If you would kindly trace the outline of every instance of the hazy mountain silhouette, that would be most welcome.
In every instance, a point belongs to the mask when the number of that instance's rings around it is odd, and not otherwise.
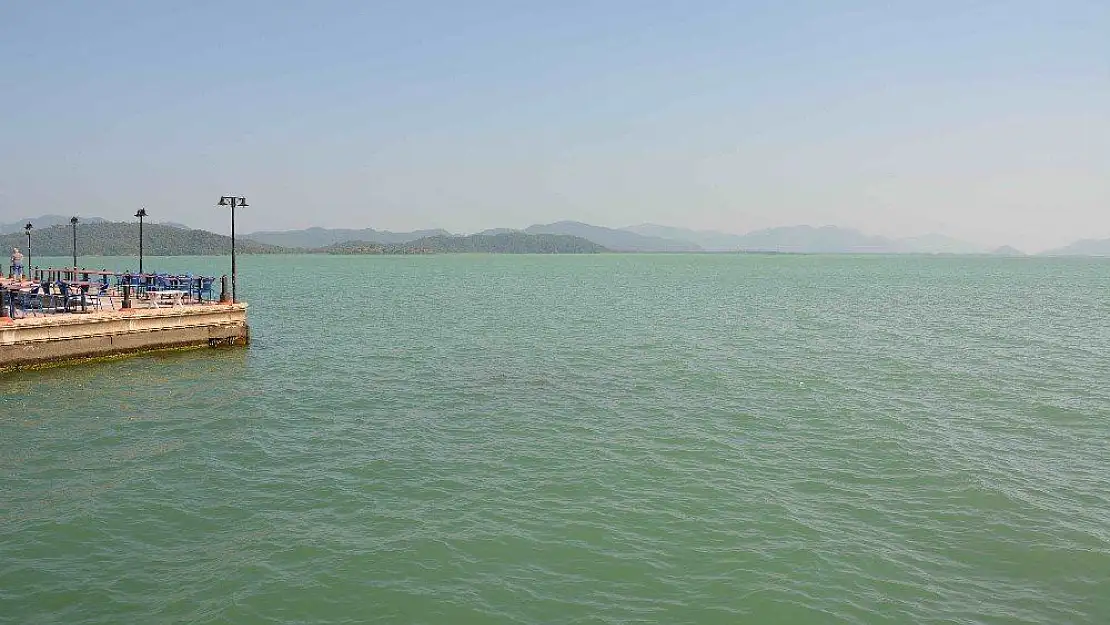
[[[741,239],[740,249],[748,251],[761,251],[803,253],[895,253],[891,240],[880,236],[866,235],[856,230],[827,226],[817,228],[810,226],[792,226],[758,230],[744,235]]]
[[[1043,256],[1110,256],[1110,239],[1082,239],[1063,247],[1048,250],[1040,253]]]
[[[32,231],[58,225],[64,225],[69,226],[72,215],[57,215],[51,214],[37,217],[21,219],[10,223],[0,223],[0,234],[7,234],[17,232],[24,232],[25,225],[29,222],[33,225]],[[92,224],[105,223],[108,221],[99,217],[88,217],[78,216],[79,224]]]
[[[742,234],[681,228],[647,223],[620,229],[607,228],[574,221],[562,221],[548,224],[536,224],[525,229],[493,228],[475,234],[489,236],[519,233],[577,236],[610,251],[648,252],[757,251],[792,253],[923,254],[963,254],[1026,255],[1020,250],[1007,245],[991,250],[944,235],[933,233],[915,237],[895,238],[865,234],[855,229],[832,226],[815,227],[807,225],[769,228]],[[240,237],[261,244],[255,252],[274,252],[276,245],[293,251],[315,250],[353,241],[382,246],[407,244],[422,238],[456,236],[442,229],[430,229],[405,232],[367,229],[329,229],[314,227],[302,230],[254,232]],[[80,217],[79,237],[96,234],[113,241],[101,250],[98,241],[91,248],[106,254],[110,250],[126,248],[129,235],[122,235],[128,222],[109,222],[102,217]],[[0,235],[10,235],[11,244],[18,245],[16,234],[22,235],[24,224],[32,222],[34,235],[54,227],[69,226],[70,216],[51,214],[0,224]],[[174,243],[161,252],[168,254],[183,254],[191,244],[200,253],[216,253],[224,240],[207,238],[208,231],[195,230],[192,237],[164,235]],[[1110,239],[1082,239],[1069,245],[1042,252],[1041,256],[1110,256]],[[183,223],[147,223],[148,228],[160,227],[175,230],[193,230]],[[58,237],[59,252],[64,247],[60,229],[50,233],[44,241]],[[508,239],[514,249],[527,249],[522,240]],[[87,230],[82,227],[111,224],[112,228]]]
[[[484,236],[492,236],[504,234],[511,234],[515,233],[522,232],[521,230],[508,228],[491,228],[473,234]]]
[[[930,233],[925,235],[893,239],[893,247],[901,253],[944,254],[980,254],[989,252],[988,248],[965,241],[937,233]]]
[[[523,231],[530,234],[556,234],[580,237],[614,251],[645,252],[678,252],[701,251],[699,246],[691,242],[643,235],[628,231],[601,227],[574,221],[561,221],[550,224],[539,224],[528,227]]]
[[[201,230],[180,228],[161,224],[147,223],[144,229],[144,253],[149,256],[204,255],[221,255],[229,253],[231,241],[230,237]],[[111,222],[99,220],[92,223],[79,223],[77,230],[77,252],[79,256],[130,256],[138,254],[138,222]],[[66,223],[32,230],[32,250],[35,258],[46,256],[69,257],[73,248],[73,233],[67,218]],[[286,251],[279,247],[257,243],[241,237],[236,238],[237,251],[241,253],[276,253]],[[26,252],[26,239],[22,229],[18,232],[0,235],[0,250],[9,250],[13,247],[21,247]]]
[[[673,240],[684,240],[698,245],[707,251],[762,251],[808,253],[886,253],[965,254],[984,253],[985,249],[970,243],[935,233],[914,237],[894,239],[875,235],[867,235],[857,230],[833,226],[815,227],[806,225],[770,228],[739,235],[707,230],[695,230],[650,224],[642,224],[624,229],[641,234],[666,237]]]
[[[435,236],[422,238],[406,244],[416,249],[426,249],[433,252],[448,253],[573,253],[596,253],[608,250],[594,242],[578,236],[555,234],[532,234],[518,231],[489,234],[477,234],[466,236]]]
[[[740,249],[743,241],[743,235],[733,234],[709,230],[696,230],[646,223],[621,229],[623,230],[646,236],[689,242],[696,245],[706,251],[736,251]]]
[[[583,238],[563,235],[529,234],[519,231],[513,231],[494,234],[475,234],[467,236],[446,236],[440,235],[422,238],[402,244],[382,244],[363,241],[349,241],[325,247],[314,251],[332,254],[412,254],[435,253],[483,253],[506,254],[575,254],[604,252],[608,250]]]
[[[421,230],[410,232],[379,231],[372,228],[360,229],[329,229],[314,227],[308,229],[283,231],[261,231],[247,234],[243,236],[257,242],[286,247],[305,248],[320,248],[350,241],[355,241],[387,245],[407,243],[421,238],[435,236],[452,236],[450,232],[440,229]]]

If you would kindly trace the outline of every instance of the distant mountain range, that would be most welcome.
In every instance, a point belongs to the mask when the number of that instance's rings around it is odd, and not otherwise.
[[[64,225],[69,226],[72,215],[44,215],[39,217],[27,218],[9,223],[0,223],[0,235],[18,232],[23,233],[26,223],[32,223],[32,231],[58,225]],[[104,223],[108,220],[98,217],[79,217],[80,224],[91,224]]]
[[[532,225],[523,229],[495,228],[476,233],[484,236],[514,233],[560,235],[579,237],[611,251],[624,252],[765,252],[831,254],[989,254],[1001,256],[1024,256],[1023,252],[1010,246],[991,249],[941,234],[934,233],[913,237],[895,238],[866,234],[854,229],[832,226],[817,227],[804,225],[769,228],[742,234],[681,228],[647,223],[618,229],[602,227],[574,221]],[[408,244],[428,236],[449,237],[457,236],[443,230],[421,230],[411,232],[310,228],[305,230],[251,233],[245,236],[257,241],[289,247],[311,249],[355,241],[381,246]],[[1079,241],[1071,245],[1046,252],[1041,255],[1079,255],[1110,256],[1110,239]]]
[[[624,252],[756,252],[840,254],[985,254],[1001,256],[1024,256],[1021,251],[1007,245],[992,250],[940,234],[895,238],[866,234],[854,229],[831,226],[815,227],[806,225],[770,228],[739,234],[647,224],[614,229],[573,221],[531,225],[523,230],[496,228],[466,236],[435,229],[400,232],[372,229],[328,229],[315,227],[302,230],[254,232],[239,238],[239,249],[244,253],[310,252],[333,253],[410,253],[418,248],[426,252],[571,253],[609,251]],[[230,246],[228,237],[169,222],[147,224],[147,250],[150,255],[222,254]],[[46,215],[0,225],[0,247],[25,245],[23,225],[29,221],[33,224],[35,254],[66,255],[70,252],[69,216]],[[132,254],[137,244],[137,224],[130,222],[109,222],[97,217],[82,217],[78,230],[80,254]],[[1039,254],[1058,256],[1110,256],[1110,239],[1086,239]]]
[[[792,226],[760,230],[741,235],[647,224],[618,229],[602,227],[574,221],[561,221],[548,224],[536,224],[521,230],[495,228],[476,233],[483,236],[516,233],[539,235],[559,235],[579,237],[612,251],[625,252],[728,252],[747,251],[792,253],[919,254],[970,254],[989,253],[988,249],[939,234],[897,239],[865,234],[853,229],[835,227]],[[250,239],[269,244],[309,249],[351,242],[360,242],[382,246],[406,244],[431,236],[448,237],[457,236],[442,230],[423,230],[411,232],[309,228],[311,229],[279,232],[257,232],[246,235]]]
[[[321,248],[347,242],[365,242],[386,245],[402,244],[426,237],[437,236],[451,236],[451,233],[441,229],[433,229],[402,233],[387,231],[379,231],[372,228],[362,229],[327,229],[315,227],[302,230],[280,231],[262,231],[246,234],[245,238],[261,243],[293,248]]]
[[[744,236],[708,230],[695,230],[652,224],[641,224],[624,228],[624,230],[645,236],[654,237],[678,241],[684,241],[697,246],[701,249],[707,251],[735,251],[742,248]]]
[[[550,224],[534,225],[522,230],[526,233],[577,236],[588,240],[614,251],[631,252],[687,252],[704,251],[698,244],[689,241],[641,234],[630,230],[606,228],[573,221],[563,221]]]
[[[1110,238],[1106,239],[1083,239],[1066,246],[1042,252],[1041,255],[1052,256],[1099,256],[1101,257],[1110,256]]]
[[[161,224],[148,223],[144,227],[144,253],[151,256],[220,255],[229,253],[231,241],[229,237],[202,230],[196,230]],[[77,229],[77,252],[79,256],[129,256],[138,254],[138,222],[113,222],[88,220],[90,223],[80,222]],[[37,257],[50,256],[68,257],[73,251],[73,233],[66,217],[65,224],[32,229],[32,263]],[[21,228],[17,232],[0,235],[0,250],[5,258],[14,246],[27,253],[25,231]],[[282,248],[236,238],[237,250],[243,253],[272,253],[286,251]]]
[[[805,225],[764,229],[741,235],[731,234],[714,231],[699,231],[649,224],[644,224],[627,229],[637,233],[693,243],[708,251],[751,251],[801,253],[901,254],[905,253],[940,254],[976,254],[988,251],[979,246],[938,234],[896,239],[865,234],[853,229],[830,226],[816,227]]]
[[[385,233],[387,237],[404,242],[345,241],[324,246],[308,246],[286,247],[262,243],[239,236],[236,241],[237,251],[244,254],[296,253],[371,254],[452,253],[592,253],[609,251],[604,247],[580,237],[509,232],[495,235],[475,235],[463,237],[437,234],[410,240],[405,234]],[[146,223],[144,229],[144,252],[150,256],[222,255],[230,253],[230,237],[171,223],[167,224]],[[88,223],[81,222],[77,229],[77,253],[79,257],[98,256],[132,256],[138,254],[138,222],[112,222],[90,219]],[[73,233],[67,217],[65,224],[32,228],[32,265],[40,257],[68,257],[73,251]],[[18,231],[0,235],[0,248],[5,256],[15,246],[27,253],[25,232],[21,226]],[[48,223],[49,219],[32,220],[32,223]]]
[[[503,228],[490,229],[475,234],[481,236],[493,236],[509,234],[542,235],[560,235],[580,238],[608,251],[675,252],[703,251],[694,243],[637,234],[631,231],[600,227],[578,222],[564,221],[551,224],[537,224],[522,230]],[[420,240],[431,237],[461,237],[441,229],[406,232],[379,231],[371,228],[361,230],[310,228],[309,229],[277,232],[256,232],[245,235],[249,239],[263,243],[309,249],[349,243],[373,244],[383,246],[407,244],[414,245]]]
[[[575,254],[611,251],[604,247],[580,237],[565,235],[532,234],[516,231],[491,234],[477,234],[465,236],[438,235],[421,238],[401,244],[385,244],[362,241],[349,241],[329,246],[316,251],[336,254],[477,253]]]

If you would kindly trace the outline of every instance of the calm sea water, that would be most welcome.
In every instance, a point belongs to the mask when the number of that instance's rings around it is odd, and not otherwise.
[[[681,255],[594,256],[242,257],[240,292],[250,301],[254,343],[247,349],[177,353],[0,377],[0,621],[15,623],[1092,623],[1110,623],[1110,261],[1054,259]],[[227,259],[151,259],[157,268],[223,271]],[[134,267],[128,259],[95,259],[92,265]]]

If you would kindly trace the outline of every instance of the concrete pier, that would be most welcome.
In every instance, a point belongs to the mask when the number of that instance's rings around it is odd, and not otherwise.
[[[247,303],[226,303],[92,312],[88,314],[67,314],[36,316],[18,319],[0,319],[0,372],[152,351],[195,347],[245,345],[249,342],[249,329],[246,318]]]

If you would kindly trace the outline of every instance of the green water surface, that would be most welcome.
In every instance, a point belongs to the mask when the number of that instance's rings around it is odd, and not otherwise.
[[[1082,259],[719,255],[477,256],[396,257],[241,256],[240,296],[249,301],[254,343],[248,348],[159,355],[0,376],[0,623],[785,623],[1110,623],[1110,329],[1110,261]],[[148,258],[149,268],[226,272],[226,258]],[[131,259],[85,259],[96,267],[135,267]]]

